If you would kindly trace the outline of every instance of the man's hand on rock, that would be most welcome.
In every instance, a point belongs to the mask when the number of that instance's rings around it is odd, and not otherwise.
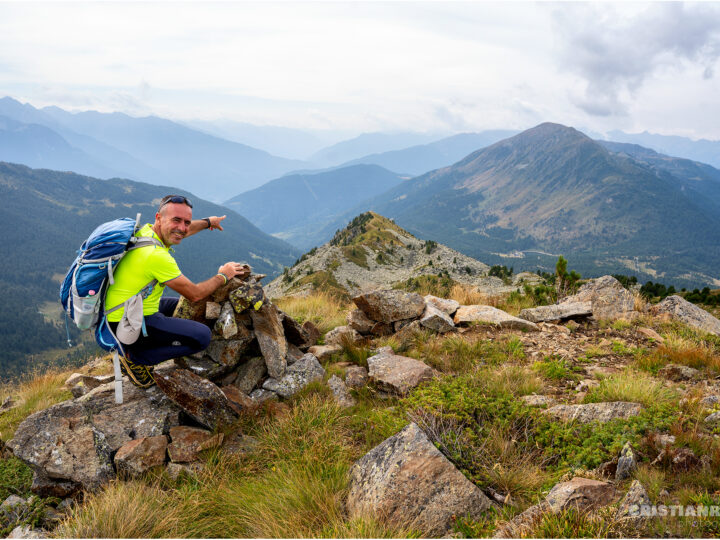
[[[247,278],[250,274],[251,270],[249,266],[245,264],[234,262],[228,262],[219,268],[218,272],[224,274],[229,280],[235,277],[242,279]]]
[[[219,217],[217,216],[211,216],[209,217],[210,223],[209,229],[211,230],[215,230],[216,229],[221,231],[224,229],[223,228],[220,223],[225,219],[226,219],[226,215],[224,215]]]

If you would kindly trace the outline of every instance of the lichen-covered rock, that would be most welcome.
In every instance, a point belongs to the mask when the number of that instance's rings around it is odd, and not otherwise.
[[[232,384],[245,394],[249,394],[260,382],[267,374],[267,369],[265,361],[262,357],[254,357],[249,359],[240,365],[237,371],[237,377]]]
[[[272,391],[285,398],[292,396],[313,381],[321,380],[326,373],[314,355],[307,353],[299,360],[287,368],[285,375],[280,379],[269,378],[263,384],[263,389]]]
[[[460,303],[454,300],[450,299],[445,299],[441,298],[431,295],[426,295],[424,299],[426,303],[432,305],[447,315],[452,317],[457,310],[460,306]]]
[[[415,293],[408,293],[398,290],[376,290],[371,292],[358,295],[352,299],[356,306],[362,310],[367,316],[371,320],[379,322],[391,323],[398,320],[416,318],[422,315],[425,308],[425,302],[419,294]]]
[[[253,328],[263,357],[264,357],[268,373],[272,378],[279,378],[283,376],[287,367],[286,355],[287,353],[287,343],[278,311],[273,305],[266,303],[258,310],[249,311],[253,322]]]
[[[385,351],[368,358],[369,377],[381,390],[401,396],[406,396],[410,390],[422,382],[431,379],[433,375],[432,369],[424,363],[418,360],[393,354]]]
[[[356,401],[351,395],[345,383],[340,378],[335,375],[333,375],[328,381],[327,383],[333,394],[338,405],[342,407],[351,407],[355,405]]]
[[[187,370],[178,369],[166,374],[156,375],[157,386],[175,403],[200,424],[213,429],[233,423],[237,418],[236,414],[223,393],[214,383],[198,376]]]
[[[557,405],[544,411],[548,415],[567,422],[574,421],[584,424],[594,421],[607,422],[616,418],[622,418],[626,419],[637,415],[641,412],[642,407],[639,403],[623,402],[602,402],[600,403],[594,403],[574,405]]]
[[[554,320],[561,320],[573,317],[581,317],[590,316],[593,314],[591,302],[567,302],[565,303],[524,309],[519,313],[519,317],[535,323]]]
[[[197,302],[190,302],[186,297],[181,296],[175,309],[172,317],[193,320],[199,322],[203,322],[205,317],[207,299],[204,299]]]
[[[256,283],[245,282],[230,292],[228,298],[236,313],[241,313],[249,308],[257,312],[266,301],[262,286]]]
[[[651,308],[650,312],[654,315],[661,315],[665,314],[690,326],[715,335],[720,335],[720,320],[701,308],[676,295],[673,295],[666,298],[656,305]]]
[[[452,319],[445,313],[430,303],[428,303],[420,320],[420,324],[425,327],[440,333],[445,333],[453,330],[455,326]]]
[[[631,292],[624,288],[616,278],[607,275],[591,281],[581,286],[577,293],[564,299],[560,304],[565,304],[581,302],[591,302],[593,315],[597,319],[611,320],[628,317],[628,313],[633,312],[635,301]]]
[[[347,325],[361,334],[365,335],[370,334],[375,322],[369,319],[362,310],[358,309],[348,311],[346,318]]]
[[[328,345],[342,345],[345,340],[353,343],[361,339],[360,334],[354,329],[348,326],[339,326],[329,331],[325,336],[325,343]]]
[[[141,475],[154,467],[165,464],[166,451],[168,446],[166,435],[158,435],[160,436],[142,438],[133,440],[127,443],[120,448],[115,455],[114,460],[117,471],[133,477]]]
[[[491,306],[481,305],[471,305],[467,306],[460,306],[454,316],[453,320],[456,325],[471,322],[477,322],[490,324],[502,328],[506,328],[530,331],[538,331],[539,329],[535,323],[513,316],[501,310]]]
[[[91,390],[114,380],[114,376],[91,376],[77,373],[73,373],[65,382],[65,386],[71,390],[73,397],[77,398],[83,396]]]
[[[648,493],[638,480],[633,481],[627,493],[620,503],[616,513],[616,519],[623,520],[631,520],[640,522],[643,519],[640,515],[640,507],[643,505],[650,505],[651,503]]]
[[[183,463],[196,461],[198,459],[199,445],[209,439],[213,436],[212,432],[203,429],[186,426],[177,426],[170,429],[170,435],[171,441],[167,448],[168,454],[172,462],[177,463]]]
[[[61,403],[32,415],[25,419],[15,431],[14,439],[7,443],[15,455],[33,467],[35,474],[33,490],[41,496],[67,496],[77,489],[95,490],[115,476],[110,456],[123,445],[133,439],[163,435],[173,426],[179,424],[179,408],[155,387],[145,390],[138,389],[124,379],[123,386],[124,403],[115,404],[113,384],[106,384],[92,390],[78,399]]]
[[[477,520],[492,504],[480,489],[467,479],[432,443],[416,424],[411,423],[398,433],[381,443],[352,466],[347,506],[350,517],[368,515],[381,515],[397,526],[411,526],[420,530],[425,537],[441,537],[450,530],[455,516],[468,516]]]
[[[221,387],[221,391],[225,394],[234,410],[240,415],[244,409],[251,409],[256,406],[255,402],[248,395],[243,393],[235,386],[230,385]]]
[[[237,277],[233,277],[224,285],[215,290],[215,291],[211,296],[212,301],[216,302],[221,304],[228,301],[230,293],[236,289],[242,286],[247,282]],[[252,277],[247,281],[252,281]]]
[[[629,442],[624,445],[618,460],[615,477],[616,481],[621,481],[630,477],[637,468],[637,457]]]

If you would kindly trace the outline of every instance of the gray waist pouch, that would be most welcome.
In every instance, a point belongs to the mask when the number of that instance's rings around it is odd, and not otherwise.
[[[124,304],[124,310],[123,315],[117,326],[115,334],[117,339],[123,344],[130,345],[137,341],[142,331],[144,335],[143,299],[140,292],[127,300]]]

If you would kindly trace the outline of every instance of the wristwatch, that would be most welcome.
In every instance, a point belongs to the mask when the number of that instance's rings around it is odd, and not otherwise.
[[[200,218],[203,220],[207,222],[208,228],[209,229],[211,229],[212,228],[211,221],[209,217],[204,217],[206,218]]]

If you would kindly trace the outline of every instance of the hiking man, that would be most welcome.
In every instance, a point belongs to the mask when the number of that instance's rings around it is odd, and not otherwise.
[[[199,322],[171,317],[178,302],[177,298],[161,298],[166,285],[192,302],[198,301],[208,296],[233,277],[246,278],[250,273],[249,266],[234,262],[228,262],[219,268],[217,274],[200,283],[194,283],[182,274],[173,256],[171,246],[179,244],[183,239],[205,229],[223,231],[221,223],[227,216],[215,216],[192,220],[192,204],[185,196],[169,195],[162,199],[157,211],[154,224],[148,223],[138,231],[137,236],[151,237],[157,240],[157,244],[129,251],[123,259],[114,274],[114,283],[108,287],[105,302],[106,310],[119,305],[142,290],[144,323],[147,336],[141,334],[135,343],[122,346],[126,356],[120,356],[121,370],[137,386],[145,388],[154,385],[153,366],[165,360],[192,354],[204,350],[210,344],[211,332],[207,326]],[[114,334],[123,314],[123,307],[107,314],[109,325]]]

